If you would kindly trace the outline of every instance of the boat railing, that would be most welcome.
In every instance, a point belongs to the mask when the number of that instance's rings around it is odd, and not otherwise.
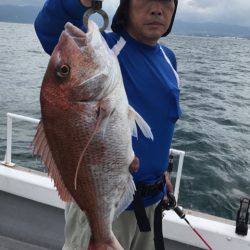
[[[38,124],[40,120],[38,119],[31,118],[29,117],[11,113],[7,113],[7,144],[5,158],[2,164],[9,167],[14,167],[15,165],[16,164],[12,162],[12,139],[13,123],[13,119],[24,121],[35,124]],[[183,165],[185,153],[184,151],[173,149],[169,151],[175,156],[179,157],[178,161],[178,165],[174,190],[174,194],[176,198],[176,201],[178,201],[180,185],[182,174]]]

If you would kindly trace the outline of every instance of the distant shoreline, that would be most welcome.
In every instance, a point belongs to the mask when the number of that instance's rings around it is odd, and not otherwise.
[[[203,37],[224,37],[243,38],[250,39],[250,27],[231,24],[211,22],[191,22],[188,20],[182,20],[180,16],[180,18],[175,20],[172,31],[173,34],[178,35],[190,36]],[[20,5],[20,0],[13,0],[11,5],[8,0],[4,0],[4,4],[0,4],[0,22],[12,23],[16,23],[33,24],[44,3],[44,0],[26,0],[22,3],[25,5]],[[111,20],[112,16],[110,12],[107,11]]]
[[[210,38],[222,38],[239,39],[243,39],[250,40],[250,34],[249,36],[245,36],[223,35],[205,34],[196,34],[176,32],[175,33],[174,29],[171,35],[172,36],[176,36],[193,37]],[[16,22],[12,20],[0,20],[0,23],[7,23],[20,24],[20,25],[24,24],[33,25],[34,22]]]

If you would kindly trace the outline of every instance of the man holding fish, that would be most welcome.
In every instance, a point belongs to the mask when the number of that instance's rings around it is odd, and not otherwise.
[[[160,38],[168,35],[171,31],[177,7],[178,0],[121,0],[111,26],[113,33],[102,32],[103,37],[118,59],[129,105],[128,112],[136,123],[133,128],[133,135],[132,144],[134,153],[130,157],[130,168],[136,187],[136,191],[133,202],[127,207],[120,207],[122,213],[114,220],[112,229],[119,243],[114,240],[112,243],[88,245],[92,238],[88,218],[76,202],[67,203],[65,214],[66,221],[64,250],[101,249],[122,249],[121,245],[125,250],[154,250],[154,237],[153,233],[154,211],[158,203],[164,196],[167,184],[168,190],[172,191],[170,182],[166,173],[168,167],[169,151],[174,131],[175,124],[181,114],[179,103],[179,81],[174,53],[168,48],[157,43]],[[45,51],[51,55],[60,39],[58,51],[62,50],[64,45],[69,42],[68,33],[84,52],[86,45],[85,36],[81,34],[81,30],[86,31],[86,27],[83,26],[83,14],[91,6],[92,0],[48,0],[36,19],[35,28],[39,39]],[[102,103],[96,112],[98,118],[93,128],[94,132],[80,156],[76,173],[81,166],[86,160],[87,151],[99,130],[100,130],[104,137],[110,128],[111,117],[115,115],[114,108],[110,110],[110,104]],[[73,71],[64,63],[56,74],[64,80]],[[71,98],[75,98],[81,102],[85,100],[80,94],[81,90],[78,86],[79,93],[70,94]],[[69,190],[66,182],[60,186],[64,190],[64,184],[75,201],[74,190]],[[59,52],[51,65],[57,60],[62,60]],[[93,76],[83,81],[88,83],[93,80]],[[52,74],[46,74],[45,80],[50,78]],[[97,94],[98,86],[94,98],[101,99]],[[126,130],[121,127],[120,132],[124,134]],[[74,179],[77,188],[77,173]],[[75,47],[69,57],[77,51]],[[59,165],[59,159],[55,160],[55,165]],[[151,137],[151,130],[153,135],[153,140],[147,139]],[[48,108],[41,113],[47,114]],[[66,32],[61,36],[64,27]],[[46,87],[48,93],[52,90]],[[110,85],[107,89],[114,88]]]

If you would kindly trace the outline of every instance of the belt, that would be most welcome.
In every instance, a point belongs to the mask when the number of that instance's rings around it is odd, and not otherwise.
[[[165,183],[164,179],[163,178],[157,182],[153,184],[148,184],[140,183],[136,184],[136,190],[140,192],[142,197],[144,197],[154,195],[158,193],[159,191],[163,191],[163,190]]]
[[[137,189],[135,193],[133,203],[135,216],[137,220],[138,227],[141,232],[147,232],[151,231],[151,228],[149,220],[147,216],[143,202],[143,197],[155,195],[161,191],[164,191],[165,180],[164,176],[161,180],[153,184],[149,184],[139,183],[135,185]],[[161,201],[156,208],[154,214],[154,239],[155,249],[158,250],[164,250],[164,244],[162,232],[162,201]]]
[[[142,232],[147,232],[151,231],[151,227],[147,216],[143,202],[143,197],[155,195],[161,191],[163,191],[165,183],[164,178],[163,177],[161,180],[153,184],[148,184],[140,183],[136,184],[136,189],[137,189],[135,193],[133,203],[135,215],[139,229]]]

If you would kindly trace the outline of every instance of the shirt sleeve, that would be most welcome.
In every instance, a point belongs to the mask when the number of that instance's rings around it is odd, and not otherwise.
[[[83,15],[87,8],[82,5],[79,0],[47,0],[44,5],[42,9],[39,13],[35,21],[34,25],[36,33],[46,53],[52,54],[53,50],[57,43],[66,23],[66,22],[70,22],[79,28],[83,28]]]

